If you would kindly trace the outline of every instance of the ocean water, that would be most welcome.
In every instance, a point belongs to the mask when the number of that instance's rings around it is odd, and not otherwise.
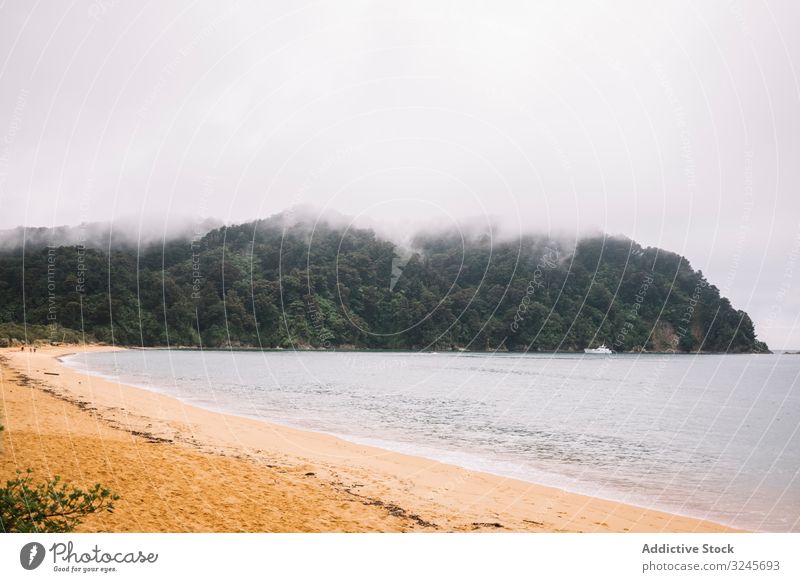
[[[166,394],[205,408],[338,435],[350,440],[453,463],[461,466],[760,531],[800,531],[800,355],[521,355],[312,352],[259,352],[138,350],[115,353],[78,354],[64,359],[68,366]]]

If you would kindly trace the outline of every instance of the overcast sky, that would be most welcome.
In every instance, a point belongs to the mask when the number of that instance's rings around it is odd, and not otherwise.
[[[684,2],[473,2],[455,1],[327,2],[275,1],[243,2],[17,1],[0,6],[0,227],[56,225],[126,218],[162,226],[180,217],[213,216],[232,223],[266,216],[300,203],[371,217],[397,230],[413,223],[459,223],[467,218],[502,222],[508,230],[579,232],[598,229],[683,254],[756,322],[756,332],[774,348],[800,347],[800,34],[800,8],[793,0]]]

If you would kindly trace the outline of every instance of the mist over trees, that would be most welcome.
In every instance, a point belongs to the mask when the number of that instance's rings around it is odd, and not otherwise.
[[[298,221],[291,225],[274,218],[212,230],[201,236],[186,235],[147,245],[47,245],[40,238],[33,244],[0,250],[0,341],[27,339],[100,341],[125,345],[289,348],[450,349],[531,351],[578,350],[603,343],[616,350],[743,352],[767,351],[766,345],[758,341],[749,315],[737,309],[682,256],[654,248],[643,248],[631,240],[601,236],[588,237],[571,246],[534,235],[498,242],[486,234],[444,232],[416,236],[410,248],[400,248],[369,230],[328,223],[314,224]]]

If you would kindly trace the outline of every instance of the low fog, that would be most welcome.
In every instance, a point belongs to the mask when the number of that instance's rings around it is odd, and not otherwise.
[[[504,238],[531,232],[568,239],[602,231],[680,253],[753,318],[759,335],[775,349],[800,346],[800,195],[800,86],[797,75],[800,40],[794,30],[800,11],[793,2],[577,2],[367,2],[305,3],[272,1],[223,4],[209,1],[151,4],[94,1],[68,5],[52,1],[32,4],[18,0],[0,6],[0,228],[122,224],[133,240],[168,238],[210,218],[219,223],[241,223],[296,208],[310,208],[313,215],[370,226],[402,245],[418,230],[490,228]]]

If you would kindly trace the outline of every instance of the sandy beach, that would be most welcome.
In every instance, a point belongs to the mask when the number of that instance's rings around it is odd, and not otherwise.
[[[429,532],[521,532],[720,532],[733,530],[719,524],[608,501],[357,444],[331,436],[204,410],[167,396],[83,374],[63,366],[57,358],[69,353],[113,349],[99,346],[40,347],[36,352],[0,349],[0,424],[5,425],[0,452],[0,481],[12,478],[15,470],[32,468],[39,479],[57,475],[77,485],[88,486],[98,481],[120,495],[115,512],[89,516],[78,531],[147,532]]]

